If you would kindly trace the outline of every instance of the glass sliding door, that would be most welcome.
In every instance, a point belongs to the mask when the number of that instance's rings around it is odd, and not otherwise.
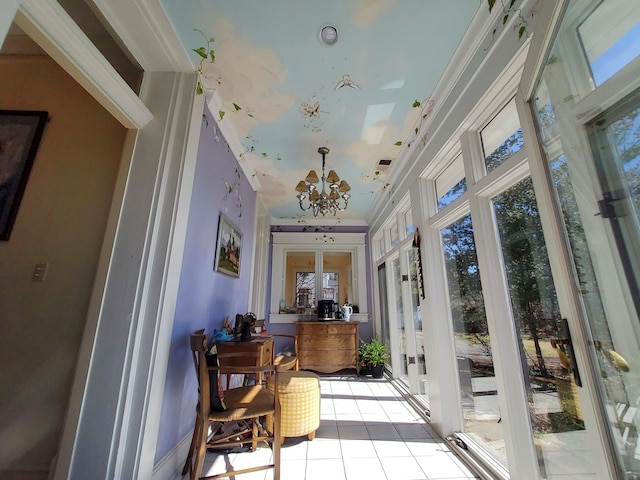
[[[505,448],[505,440],[499,403],[499,394],[496,384],[490,335],[488,329],[472,224],[470,214],[441,229],[441,234],[445,265],[449,300],[453,328],[460,394],[464,420],[464,429],[462,433],[490,455],[494,461],[506,469],[507,463]]]
[[[394,311],[392,328],[393,332],[391,347],[392,358],[396,360],[393,364],[393,373],[395,378],[400,378],[408,382],[408,373],[407,334],[405,324],[405,309],[403,299],[403,277],[401,267],[400,257],[399,256],[391,261],[393,281],[393,304],[391,307]]]
[[[617,2],[575,1],[570,2],[549,53],[549,58],[531,100],[538,131],[570,261],[569,267],[576,286],[573,293],[577,312],[586,337],[583,342],[593,384],[591,396],[604,423],[599,440],[609,455],[616,478],[640,479],[640,355],[640,221],[638,208],[640,203],[640,97],[638,91],[640,28],[640,3],[634,0],[618,0]],[[635,92],[627,87],[635,81]]]
[[[531,425],[541,478],[595,478],[595,470],[588,447],[588,439],[578,393],[581,382],[577,371],[574,367],[573,344],[567,330],[567,325],[561,318],[533,188],[530,178],[526,178],[492,199],[500,237],[500,245],[510,293],[512,316],[517,330],[521,365],[528,402]]]
[[[411,324],[412,330],[410,337],[412,341],[411,349],[413,358],[409,358],[410,365],[415,365],[415,368],[409,368],[409,376],[410,390],[413,395],[417,396],[419,401],[426,406],[428,406],[428,395],[427,372],[425,360],[425,353],[424,338],[422,324],[422,312],[420,302],[420,294],[421,290],[419,274],[420,270],[419,265],[419,249],[412,247],[404,251],[409,271],[409,282],[411,313],[412,320]]]

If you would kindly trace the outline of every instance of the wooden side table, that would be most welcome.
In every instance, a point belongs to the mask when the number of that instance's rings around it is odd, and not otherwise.
[[[228,353],[253,352],[259,354],[257,366],[268,365],[273,361],[273,339],[268,336],[256,336],[247,341],[238,341],[216,342],[217,352],[221,354]],[[247,361],[241,357],[226,359],[228,362],[228,366],[253,366],[256,362],[255,357],[251,356]]]
[[[296,326],[298,341],[299,368],[327,373],[332,373],[342,369],[358,369],[357,361],[358,343],[358,322],[332,321],[323,322],[319,321],[298,321]]]

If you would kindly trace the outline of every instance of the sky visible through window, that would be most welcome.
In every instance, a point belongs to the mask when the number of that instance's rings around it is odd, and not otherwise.
[[[596,85],[600,85],[610,78],[616,73],[628,64],[640,54],[640,22],[632,28],[599,57],[591,63],[592,74]]]

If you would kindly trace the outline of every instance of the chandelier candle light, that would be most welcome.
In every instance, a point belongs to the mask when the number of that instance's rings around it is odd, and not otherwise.
[[[335,217],[336,211],[344,211],[347,207],[348,201],[351,196],[348,192],[351,190],[350,186],[345,180],[341,180],[334,170],[330,170],[325,178],[325,155],[329,153],[329,148],[325,147],[320,147],[318,151],[322,156],[322,190],[319,192],[316,185],[319,181],[316,171],[312,169],[304,180],[300,180],[295,189],[298,193],[297,197],[299,201],[300,207],[303,211],[312,210],[314,215],[332,213]],[[304,201],[308,198],[308,203],[305,208]],[[326,184],[328,184],[329,193],[326,192]],[[343,205],[340,204],[343,199]]]

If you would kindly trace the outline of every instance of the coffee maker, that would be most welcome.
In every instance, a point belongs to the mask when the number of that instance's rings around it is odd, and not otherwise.
[[[337,319],[338,305],[335,301],[331,300],[318,300],[318,321],[328,321]]]

